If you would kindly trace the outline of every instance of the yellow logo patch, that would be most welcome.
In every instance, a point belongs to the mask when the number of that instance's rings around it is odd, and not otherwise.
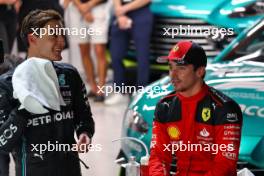
[[[211,117],[211,112],[210,108],[203,108],[202,113],[202,118],[204,122],[205,120],[205,122],[209,120]]]
[[[168,135],[169,135],[171,139],[177,139],[175,140],[179,139],[180,134],[181,134],[179,129],[175,126],[171,126],[167,128]]]

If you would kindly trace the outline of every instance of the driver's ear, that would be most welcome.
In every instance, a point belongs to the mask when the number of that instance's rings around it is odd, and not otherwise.
[[[201,78],[204,77],[205,73],[206,72],[205,67],[199,67],[199,69],[198,67],[196,72],[199,78],[200,76]]]
[[[27,39],[29,44],[29,46],[36,43],[37,37],[38,36],[34,35],[32,33],[27,35]]]

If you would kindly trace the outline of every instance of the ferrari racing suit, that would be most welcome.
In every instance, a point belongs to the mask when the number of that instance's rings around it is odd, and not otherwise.
[[[174,93],[164,98],[156,105],[155,116],[153,124],[153,132],[151,145],[150,166],[150,176],[169,176],[170,169],[173,156],[177,158],[177,176],[236,176],[236,167],[240,143],[242,120],[242,113],[238,104],[230,98],[219,91],[204,84],[200,92],[193,96],[189,97],[185,97],[178,93]]]

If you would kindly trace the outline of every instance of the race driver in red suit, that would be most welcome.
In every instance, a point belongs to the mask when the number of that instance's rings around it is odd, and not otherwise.
[[[159,101],[156,107],[153,128],[152,142],[151,143],[150,168],[149,172],[150,176],[169,176],[170,169],[173,155],[177,157],[177,167],[176,176],[236,176],[236,165],[238,158],[241,134],[242,120],[242,113],[239,106],[236,102],[219,91],[205,84],[204,80],[207,58],[203,49],[198,44],[188,41],[180,41],[173,47],[168,56],[159,58],[160,61],[169,61],[171,82],[175,88],[174,92]]]

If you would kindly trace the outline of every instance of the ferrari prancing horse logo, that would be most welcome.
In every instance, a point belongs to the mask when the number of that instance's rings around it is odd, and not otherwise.
[[[211,117],[211,112],[210,108],[203,108],[202,111],[202,118],[204,122],[205,120],[205,122],[209,120]]]

